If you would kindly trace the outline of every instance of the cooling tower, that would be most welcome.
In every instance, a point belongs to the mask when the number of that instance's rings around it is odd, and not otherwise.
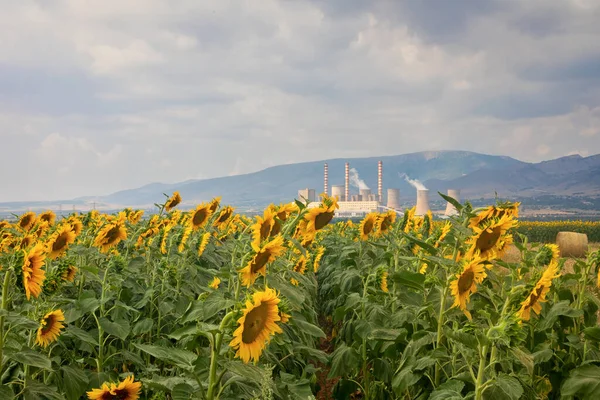
[[[326,194],[330,193],[327,191],[329,190],[328,183],[328,165],[326,162],[324,165],[324,193]]]
[[[336,198],[337,198],[338,201],[342,201],[343,200],[344,192],[345,188],[344,185],[334,185],[332,186],[331,197]]]
[[[378,196],[377,200],[381,203],[383,203],[382,190],[382,161],[378,161],[378,189],[377,196]]]
[[[452,204],[448,202],[446,207],[445,214],[446,216],[457,215],[458,211]],[[454,198],[457,202],[460,202],[460,190],[448,189],[447,193],[448,197]]]
[[[346,162],[345,165],[345,189],[343,201],[348,201],[350,200],[349,195],[349,163]]]
[[[369,189],[361,189],[359,190],[360,198],[363,201],[368,201],[369,197],[370,193],[371,195],[371,190]]]
[[[422,216],[426,214],[430,210],[429,205],[429,190],[427,189],[420,189],[418,190],[417,191],[417,198],[415,215],[418,216]]]
[[[387,207],[392,209],[399,210],[400,208],[400,193],[399,189],[389,188],[388,187],[387,194]]]

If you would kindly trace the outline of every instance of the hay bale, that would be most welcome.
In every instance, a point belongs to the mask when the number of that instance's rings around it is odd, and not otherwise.
[[[556,239],[556,244],[558,245],[561,257],[575,257],[579,258],[585,256],[588,250],[588,239],[586,234],[579,233],[573,232],[558,232]]]
[[[501,259],[502,261],[510,263],[519,263],[521,260],[521,254],[518,248],[513,244],[511,244],[506,250],[502,256]]]

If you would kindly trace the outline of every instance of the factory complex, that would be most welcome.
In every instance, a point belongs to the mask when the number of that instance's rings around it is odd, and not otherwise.
[[[346,161],[345,166],[344,185],[332,185],[330,191],[329,182],[328,164],[324,163],[323,182],[324,187],[322,192],[336,199],[339,206],[335,216],[341,218],[362,217],[371,212],[392,210],[398,213],[403,212],[400,206],[400,189],[388,187],[385,200],[383,194],[383,162],[378,160],[377,193],[372,193],[370,188],[363,184],[358,185],[358,193],[350,194],[350,165]],[[430,210],[429,203],[429,189],[419,188],[416,194],[416,206],[415,215],[420,216],[427,214]],[[320,198],[315,189],[307,188],[298,191],[298,200],[309,202],[308,207],[310,208],[319,206]],[[452,204],[448,203],[443,216],[454,215],[457,211]],[[460,201],[460,190],[448,190],[448,196]]]

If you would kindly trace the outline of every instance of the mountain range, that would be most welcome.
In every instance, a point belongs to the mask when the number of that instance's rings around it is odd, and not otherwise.
[[[496,197],[518,199],[545,196],[573,196],[585,198],[600,198],[600,155],[585,157],[574,155],[536,163],[523,162],[510,157],[490,155],[464,151],[430,151],[391,156],[360,158],[337,159],[281,165],[246,174],[209,179],[193,180],[169,184],[155,183],[98,197],[83,197],[63,202],[63,204],[90,204],[94,202],[99,208],[112,206],[150,207],[155,203],[164,201],[164,195],[179,191],[183,199],[183,205],[194,205],[220,195],[224,203],[247,209],[259,208],[270,203],[288,202],[298,197],[298,189],[311,188],[318,194],[323,191],[323,175],[324,163],[328,163],[329,175],[329,185],[344,185],[344,166],[347,161],[357,173],[357,179],[377,193],[377,164],[380,159],[383,164],[383,192],[385,197],[387,188],[399,188],[402,203],[415,203],[416,189],[405,178],[419,181],[430,190],[430,198],[435,201],[437,190],[444,193],[448,189],[460,189],[462,199],[492,199]],[[351,193],[358,193],[358,186],[350,186]],[[0,208],[7,208],[6,202]]]

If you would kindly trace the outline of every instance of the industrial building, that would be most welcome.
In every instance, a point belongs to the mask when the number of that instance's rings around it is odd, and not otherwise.
[[[349,163],[345,163],[344,185],[335,184],[330,187],[329,182],[329,171],[327,162],[324,164],[323,179],[323,192],[338,200],[337,201],[339,208],[336,212],[336,217],[344,218],[353,217],[362,217],[368,213],[376,211],[382,211],[393,210],[397,212],[401,212],[400,197],[400,190],[396,188],[388,188],[386,197],[384,200],[383,191],[383,165],[382,161],[378,161],[377,170],[377,194],[373,194],[369,188],[363,187],[359,188],[358,193],[350,194],[350,181],[349,176],[350,168]],[[415,215],[421,216],[426,214],[430,211],[429,200],[429,189],[417,189],[417,197]],[[305,199],[309,201],[309,208],[318,207],[320,200],[315,189],[306,188],[298,191],[298,198],[303,201]],[[446,217],[457,214],[457,210],[449,203],[444,214]],[[448,190],[448,196],[452,197],[460,201],[459,197],[460,191],[456,190]]]

